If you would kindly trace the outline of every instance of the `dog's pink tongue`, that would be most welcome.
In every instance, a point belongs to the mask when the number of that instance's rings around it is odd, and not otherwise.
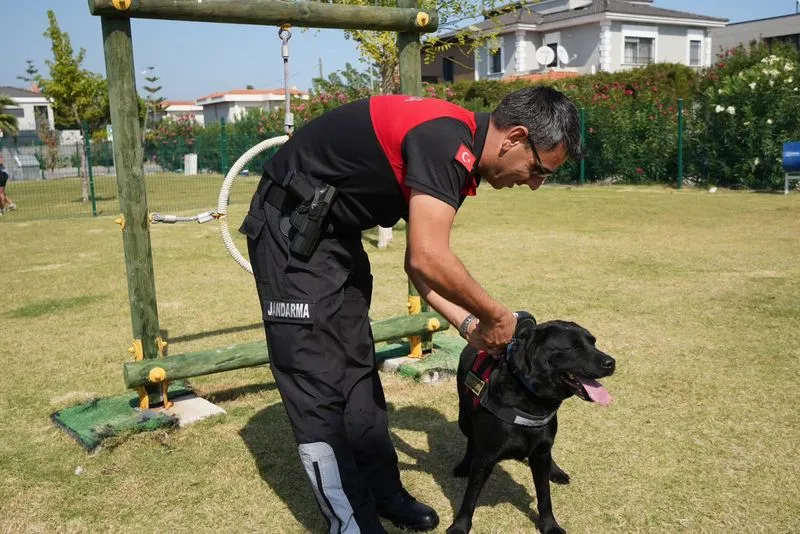
[[[613,400],[610,394],[603,385],[596,380],[589,378],[577,377],[592,400],[604,406],[608,406]]]

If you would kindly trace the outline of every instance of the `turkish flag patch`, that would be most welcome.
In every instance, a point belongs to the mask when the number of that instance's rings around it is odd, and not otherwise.
[[[467,169],[468,172],[472,172],[475,162],[476,158],[468,148],[462,143],[458,148],[455,156],[455,160]]]

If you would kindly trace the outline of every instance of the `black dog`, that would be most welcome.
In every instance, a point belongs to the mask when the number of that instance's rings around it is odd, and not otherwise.
[[[611,397],[602,385],[594,379],[611,375],[615,368],[615,360],[595,347],[595,337],[574,322],[552,321],[538,325],[530,314],[520,311],[514,340],[505,356],[497,360],[468,346],[462,351],[457,377],[459,400],[459,427],[468,439],[466,454],[454,471],[456,477],[470,476],[463,501],[453,523],[447,530],[448,534],[469,533],[478,496],[496,463],[505,459],[528,459],[536,491],[539,516],[537,527],[545,534],[565,533],[557,523],[552,510],[549,481],[564,484],[569,483],[569,476],[552,461],[551,452],[557,430],[556,412],[563,401],[573,395],[605,405],[611,403]]]

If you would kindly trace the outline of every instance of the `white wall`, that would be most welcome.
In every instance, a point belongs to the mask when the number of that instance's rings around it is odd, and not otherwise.
[[[17,118],[19,131],[36,131],[35,114],[35,107],[47,107],[47,116],[50,129],[54,129],[54,116],[52,108],[44,99],[30,98],[12,98],[23,111],[23,116]]]

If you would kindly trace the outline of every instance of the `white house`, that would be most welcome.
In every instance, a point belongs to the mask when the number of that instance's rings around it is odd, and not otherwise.
[[[472,54],[454,46],[439,55],[434,63],[423,65],[423,80],[431,82],[456,81],[470,76],[474,79],[497,79],[559,71],[583,74],[604,71],[611,72],[633,68],[655,62],[678,63],[700,68],[712,64],[711,30],[726,26],[727,19],[655,7],[652,0],[539,0],[538,2],[514,4],[510,11],[496,17],[496,22],[489,18],[475,25],[480,30],[496,29],[498,33],[496,41]],[[546,65],[537,61],[536,52],[541,47],[552,48],[555,58]],[[451,32],[440,37],[445,40],[455,34]]]
[[[159,119],[168,117],[175,119],[183,117],[189,117],[202,127],[204,123],[203,107],[199,105],[193,100],[166,100],[161,103],[161,110],[159,114]]]
[[[285,100],[284,89],[235,89],[230,91],[214,93],[197,99],[197,105],[202,107],[205,126],[219,121],[223,119],[228,123],[234,122],[240,117],[245,115],[249,109],[262,109],[268,112],[283,107]],[[308,93],[295,89],[290,89],[291,98],[309,99]]]
[[[54,116],[51,103],[39,92],[7,86],[1,86],[0,93],[9,96],[17,105],[5,108],[5,112],[17,117],[19,132],[16,139],[19,144],[26,144],[39,140],[37,132],[37,124],[45,122],[50,130],[54,129]]]

